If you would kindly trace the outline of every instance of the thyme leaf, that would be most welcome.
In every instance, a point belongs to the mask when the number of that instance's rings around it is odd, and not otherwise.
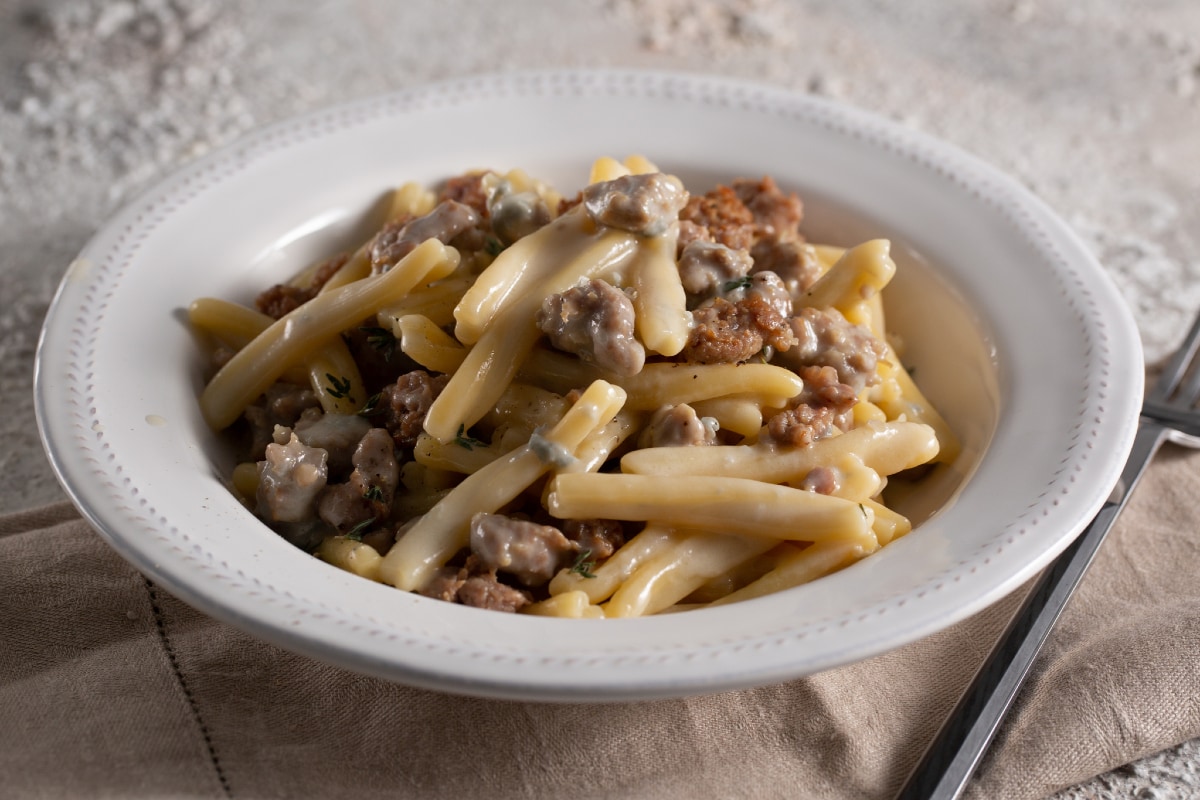
[[[329,382],[329,394],[334,397],[339,399],[348,398],[351,388],[351,383],[347,377],[337,377],[327,372],[325,376]]]
[[[595,561],[589,558],[593,552],[589,549],[583,549],[577,556],[569,571],[571,573],[577,574],[584,578],[590,579],[597,577],[592,571],[595,567]]]
[[[382,397],[382,393],[376,393],[368,398],[363,407],[355,413],[359,416],[370,416],[382,410],[378,406]]]
[[[363,534],[374,524],[375,520],[373,517],[368,517],[351,528],[344,536],[347,540],[356,541],[362,541]]]
[[[358,330],[365,333],[367,343],[384,357],[385,361],[390,361],[395,352],[396,339],[392,331],[384,327],[362,326]]]
[[[741,289],[748,289],[752,284],[752,280],[750,276],[744,276],[726,281],[722,285],[722,293],[727,293]]]
[[[363,494],[364,499],[372,501],[381,501],[385,498],[382,489],[374,484],[367,487]]]
[[[465,425],[460,424],[453,442],[455,444],[468,450],[472,450],[477,446],[483,447],[487,444],[480,440],[467,435],[465,429]]]

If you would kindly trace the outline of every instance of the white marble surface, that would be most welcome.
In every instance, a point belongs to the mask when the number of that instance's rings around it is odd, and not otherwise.
[[[952,4],[893,0],[675,0],[483,1],[221,2],[214,0],[0,0],[0,387],[3,483],[0,511],[36,506],[63,497],[41,453],[33,422],[31,379],[37,332],[52,291],[73,255],[112,211],[171,168],[258,125],[325,105],[439,78],[490,71],[571,66],[616,66],[711,72],[760,80],[854,104],[944,138],[1011,172],[1071,221],[1109,270],[1133,307],[1151,363],[1171,350],[1200,301],[1200,203],[1200,4],[1188,0],[1057,2],[974,0]],[[1200,744],[1192,742],[1061,792],[1058,798],[1186,798],[1200,795]]]

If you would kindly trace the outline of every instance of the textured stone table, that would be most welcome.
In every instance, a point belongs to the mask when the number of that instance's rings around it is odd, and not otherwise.
[[[40,322],[55,286],[73,255],[114,209],[175,166],[256,126],[311,109],[432,79],[496,70],[582,66],[617,66],[712,72],[760,80],[854,104],[949,140],[1010,172],[1056,208],[1081,233],[1122,289],[1137,317],[1149,361],[1157,361],[1175,344],[1200,300],[1200,203],[1200,6],[1188,0],[1163,0],[1144,12],[1118,0],[1087,3],[981,0],[960,3],[748,0],[587,0],[583,2],[313,2],[218,3],[201,0],[0,0],[0,399],[3,403],[0,512],[31,507],[62,498],[36,438],[31,397],[32,363]],[[1059,798],[1180,798],[1200,796],[1200,744],[1192,742],[1062,792]]]

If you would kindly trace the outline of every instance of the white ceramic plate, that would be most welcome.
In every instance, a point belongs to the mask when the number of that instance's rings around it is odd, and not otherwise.
[[[36,388],[38,417],[48,454],[73,500],[111,545],[153,579],[198,608],[287,648],[385,678],[460,692],[542,699],[627,699],[704,692],[773,682],[842,665],[911,642],[978,611],[1021,584],[1068,544],[1108,496],[1132,441],[1141,395],[1141,353],[1132,319],[1097,263],[1058,217],[1016,183],[959,150],[862,112],[779,90],[714,78],[633,72],[561,72],[486,77],[439,84],[334,108],[270,127],[182,169],[116,216],[72,263],[48,315],[39,349]],[[805,198],[810,239],[840,244],[890,236],[901,271],[888,292],[889,324],[903,335],[917,379],[961,434],[966,449],[955,470],[923,489],[908,507],[921,523],[912,534],[847,570],[797,589],[743,604],[650,619],[573,621],[498,614],[421,598],[339,572],[288,545],[244,510],[220,483],[230,463],[199,417],[200,358],[181,316],[191,299],[207,295],[249,301],[258,290],[355,235],[384,191],[406,180],[436,181],[473,167],[521,167],[571,193],[583,183],[593,157],[643,153],[700,192],[720,181],[770,174]]]

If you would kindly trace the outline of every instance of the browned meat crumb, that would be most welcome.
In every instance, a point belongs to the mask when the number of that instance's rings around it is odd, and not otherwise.
[[[799,371],[805,385],[801,393],[787,408],[769,419],[767,426],[769,436],[779,442],[797,446],[806,446],[817,440],[834,435],[851,427],[851,412],[858,399],[852,387],[839,381],[837,371],[831,367],[808,366]]]
[[[302,305],[315,296],[316,292],[312,289],[293,286],[286,284],[276,284],[261,292],[255,299],[255,306],[262,313],[275,319],[279,319]]]
[[[798,298],[817,281],[821,274],[821,266],[815,251],[811,246],[792,239],[781,239],[777,236],[764,236],[756,242],[750,253],[754,263],[753,272],[770,271],[776,273],[782,280],[793,298]]]
[[[678,178],[660,173],[621,176],[613,180],[591,184],[583,190],[583,204],[588,214],[599,224],[624,230],[643,236],[655,236],[664,233],[688,200],[688,194]]]
[[[607,519],[573,519],[564,521],[562,529],[565,537],[577,544],[580,552],[587,551],[590,559],[597,560],[607,559],[624,544],[626,539],[624,527],[620,521]]]
[[[735,250],[719,243],[695,240],[685,247],[679,257],[678,268],[681,282],[686,293],[693,298],[705,299],[721,292],[728,283],[747,275],[754,264],[749,253],[744,250]]]
[[[467,571],[452,567],[440,567],[429,582],[420,590],[419,594],[436,599],[451,602],[456,600],[458,592],[465,582],[468,576]]]
[[[803,217],[803,207],[799,198],[795,193],[785,194],[781,192],[773,178],[766,176],[759,181],[744,179],[735,180],[732,185],[732,189],[751,213],[757,228],[756,237],[777,236],[781,238],[800,238],[799,225]]]
[[[488,204],[488,194],[483,184],[484,177],[490,173],[486,171],[476,172],[453,177],[447,180],[438,195],[438,202],[453,201],[468,206],[476,212],[481,219],[487,219],[489,215]]]
[[[305,550],[312,550],[319,544],[327,530],[313,512],[319,496],[326,485],[328,475],[325,451],[304,445],[288,428],[280,427],[274,440],[266,446],[263,460],[258,462],[259,482],[256,495],[256,515],[287,540]]]
[[[703,196],[692,196],[679,215],[681,222],[686,221],[705,228],[714,241],[736,250],[749,250],[754,243],[755,225],[753,214],[732,188],[725,186],[718,186]]]
[[[703,304],[693,312],[693,326],[682,354],[685,360],[692,363],[739,363],[754,357],[768,345],[778,350],[787,350],[795,341],[786,317],[781,316],[777,308],[761,294],[751,293],[734,304],[722,297],[717,297]]]
[[[558,570],[567,564],[577,548],[558,528],[500,514],[478,513],[471,518],[469,539],[471,551],[482,567],[490,571],[500,571],[511,575],[526,586],[539,586],[550,580]]]
[[[378,274],[388,270],[424,241],[435,238],[448,245],[459,236],[475,229],[481,220],[480,215],[468,205],[452,200],[445,200],[427,214],[413,219],[401,219],[388,224],[376,235],[370,246],[370,255],[373,273]]]
[[[754,272],[741,281],[732,289],[725,292],[724,296],[732,302],[740,302],[756,297],[775,311],[778,316],[785,320],[790,319],[793,312],[793,302],[791,294],[780,277],[774,272],[764,270]]]
[[[411,449],[422,431],[425,417],[431,405],[448,381],[447,375],[434,376],[422,370],[415,370],[401,376],[392,384],[382,390],[379,406],[383,414],[383,423],[398,447]]]
[[[633,375],[641,371],[645,361],[645,348],[634,336],[635,315],[633,305],[625,293],[602,280],[592,279],[583,282],[562,293],[546,297],[537,315],[537,324],[555,348],[574,354],[605,369],[620,375]]]
[[[372,427],[359,441],[352,457],[353,469],[347,482],[326,487],[318,502],[318,516],[342,534],[368,521],[384,521],[390,513],[391,505],[399,479],[399,467],[395,457],[392,437],[386,429]]]
[[[371,429],[371,423],[363,416],[325,413],[320,407],[307,408],[292,427],[302,442],[310,447],[319,447],[327,452],[332,481],[343,481],[353,469],[353,457],[362,439]]]
[[[878,359],[884,355],[886,348],[866,327],[852,324],[836,309],[820,309],[805,306],[791,321],[791,327],[796,339],[796,346],[777,357],[779,363],[798,372],[805,366],[830,366],[836,369],[840,381],[852,387],[855,393],[861,393],[863,389],[878,382],[876,370]]]
[[[839,430],[836,420],[837,415],[832,408],[825,406],[814,406],[802,403],[772,416],[767,426],[769,436],[776,441],[795,446],[807,446],[820,439],[835,435]]]
[[[467,577],[457,591],[456,600],[462,604],[479,608],[514,613],[533,601],[529,592],[509,586],[498,581],[495,576],[489,573]]]
[[[272,385],[256,403],[248,407],[242,414],[249,428],[247,460],[260,461],[263,457],[265,448],[273,439],[275,426],[293,427],[306,410],[312,408],[319,409],[319,400],[310,387],[280,381]]]
[[[346,263],[350,257],[350,253],[342,253],[325,261],[318,267],[313,276],[311,287],[314,291],[319,291]]]
[[[707,227],[692,220],[681,219],[679,223],[679,231],[677,245],[677,258],[682,256],[685,249],[694,242],[714,242],[713,237]]]
[[[809,471],[801,483],[800,488],[820,494],[830,495],[837,491],[839,486],[837,472],[832,468],[825,466],[818,466]]]
[[[665,406],[654,413],[639,439],[639,447],[703,446],[717,444],[717,427],[714,419],[701,419],[692,407],[684,402],[673,406]]]
[[[349,260],[349,254],[344,253],[327,260],[321,264],[313,274],[311,286],[299,287],[286,284],[276,284],[261,292],[255,299],[255,306],[262,313],[275,319],[279,319],[315,297],[321,287]]]

